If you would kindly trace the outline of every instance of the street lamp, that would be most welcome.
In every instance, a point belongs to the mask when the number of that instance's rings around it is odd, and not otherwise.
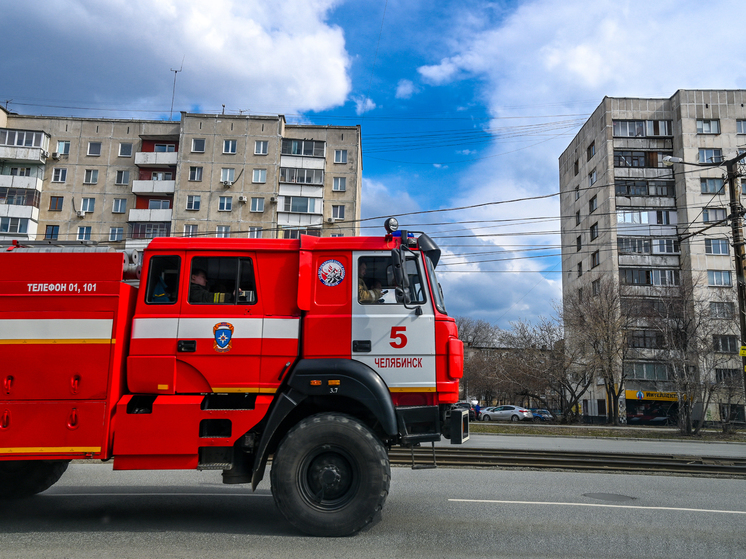
[[[719,167],[725,165],[727,174],[730,212],[728,217],[731,221],[732,230],[737,286],[738,309],[741,338],[741,347],[746,346],[746,274],[744,267],[746,260],[746,249],[743,232],[743,223],[744,209],[741,205],[737,191],[736,184],[738,162],[746,158],[746,151],[733,158],[719,162],[697,163],[686,162],[681,158],[669,156],[663,156],[663,164],[670,167],[676,163],[701,167]],[[746,390],[746,356],[742,356],[744,384]]]

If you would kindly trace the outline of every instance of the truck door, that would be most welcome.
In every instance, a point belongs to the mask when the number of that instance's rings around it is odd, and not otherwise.
[[[406,308],[395,291],[391,253],[383,251],[353,253],[354,269],[352,304],[352,358],[362,362],[378,372],[392,392],[434,392],[436,388],[434,314],[422,267],[422,262],[419,254],[410,256],[406,263],[406,271],[410,279],[410,308]],[[416,306],[422,310],[419,315]]]

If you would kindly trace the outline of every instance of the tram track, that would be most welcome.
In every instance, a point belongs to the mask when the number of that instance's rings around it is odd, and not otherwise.
[[[582,471],[615,471],[619,472],[724,475],[746,478],[746,458],[717,457],[685,455],[608,453],[583,452],[514,450],[435,447],[435,464],[446,467],[559,469]],[[397,447],[389,450],[389,457],[392,465],[420,468],[433,467],[433,450],[429,447],[419,447],[414,449],[414,455],[410,449]]]

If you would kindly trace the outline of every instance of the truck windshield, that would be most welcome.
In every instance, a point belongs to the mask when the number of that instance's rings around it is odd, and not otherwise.
[[[435,268],[430,258],[425,255],[424,260],[425,258],[429,278],[431,283],[433,297],[433,301],[438,311],[447,315],[443,294],[435,272]]]

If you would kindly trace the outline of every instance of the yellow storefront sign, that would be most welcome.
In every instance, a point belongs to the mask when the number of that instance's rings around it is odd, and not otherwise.
[[[647,400],[670,401],[677,401],[678,399],[675,392],[659,392],[653,391],[631,390],[625,390],[625,396],[627,400]]]

